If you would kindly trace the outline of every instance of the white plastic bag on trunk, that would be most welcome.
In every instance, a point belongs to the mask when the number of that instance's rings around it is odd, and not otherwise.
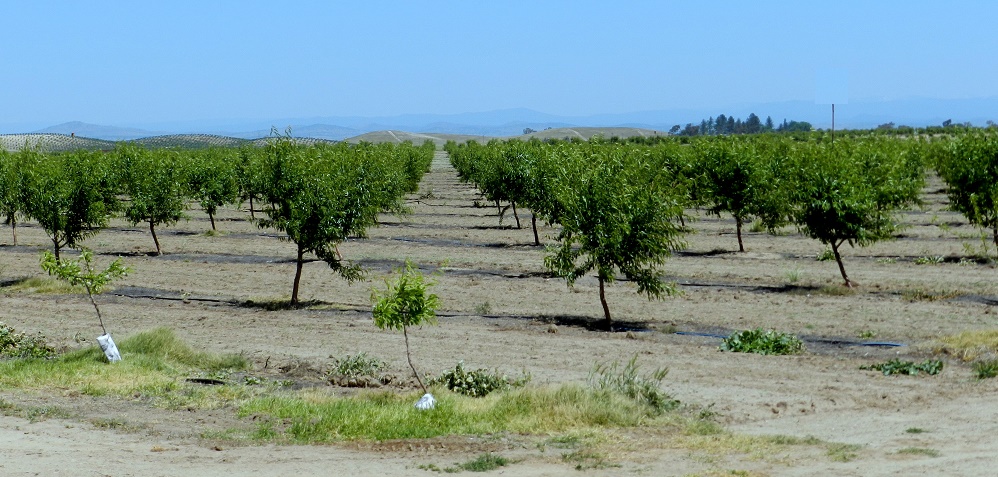
[[[435,408],[436,401],[434,397],[430,393],[426,393],[418,400],[415,406],[418,410],[429,410]]]
[[[113,340],[109,334],[105,333],[104,335],[97,337],[98,342],[109,362],[117,362],[122,360],[121,356]]]

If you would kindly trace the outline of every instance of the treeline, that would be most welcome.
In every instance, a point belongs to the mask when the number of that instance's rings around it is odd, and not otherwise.
[[[134,225],[142,224],[148,227],[157,254],[163,253],[156,229],[180,221],[191,200],[197,202],[210,218],[212,230],[216,229],[215,214],[219,207],[249,201],[251,218],[261,227],[282,231],[297,247],[297,266],[291,301],[297,304],[299,279],[306,254],[313,254],[349,280],[359,277],[360,269],[343,260],[335,246],[350,236],[363,236],[381,212],[404,213],[403,196],[418,190],[418,184],[431,162],[435,145],[387,144],[303,143],[288,136],[271,138],[265,147],[213,148],[196,150],[152,149],[121,143],[113,151],[76,151],[48,155],[28,148],[15,153],[0,151],[0,214],[9,226],[16,245],[18,222],[33,219],[46,231],[57,260],[63,247],[79,248],[83,240],[100,232],[112,218],[121,218]]]
[[[782,123],[775,125],[771,117],[767,116],[764,122],[753,112],[744,120],[722,114],[714,118],[703,119],[699,124],[687,123],[684,128],[677,124],[670,129],[669,134],[685,136],[700,136],[767,133],[774,132],[808,132],[813,129],[810,123],[803,121],[788,121],[784,119]]]
[[[972,223],[990,230],[998,247],[998,135],[978,130],[954,136],[904,139],[877,135],[836,137],[812,134],[801,136],[761,135],[691,138],[643,143],[595,138],[589,141],[493,141],[486,143],[446,144],[461,179],[476,184],[485,198],[501,210],[523,208],[532,210],[534,244],[540,244],[535,220],[560,227],[556,245],[549,248],[544,262],[549,271],[566,279],[569,285],[587,274],[595,272],[606,322],[611,318],[603,287],[621,276],[637,284],[638,290],[652,298],[669,295],[675,288],[662,280],[665,258],[683,247],[690,211],[699,209],[718,216],[724,214],[735,218],[738,250],[744,251],[743,227],[750,223],[771,231],[790,225],[831,249],[845,286],[853,286],[840,253],[843,245],[862,246],[893,238],[899,229],[899,212],[917,204],[927,168],[935,168],[946,181],[953,208],[965,214]]]

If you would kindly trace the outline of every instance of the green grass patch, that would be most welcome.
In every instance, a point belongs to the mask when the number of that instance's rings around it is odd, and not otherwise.
[[[939,340],[940,343],[935,347],[934,351],[938,353],[950,355],[965,361],[972,361],[983,355],[998,353],[998,330],[988,330],[968,331],[957,334],[944,337]]]
[[[942,454],[940,452],[934,449],[914,447],[906,447],[908,448],[903,448],[897,451],[898,454],[906,455],[910,455],[932,457],[938,457]]]
[[[74,286],[62,280],[53,277],[47,276],[38,276],[28,277],[14,281],[9,285],[5,287],[7,291],[16,292],[30,293],[53,294],[73,294],[86,293],[85,287],[79,286]]]
[[[226,395],[235,391],[228,386],[194,388],[180,384],[180,378],[197,373],[209,373],[232,369],[245,369],[249,365],[245,358],[235,355],[218,355],[197,351],[184,343],[168,329],[162,328],[136,334],[119,341],[118,346],[124,361],[108,364],[102,351],[95,346],[67,353],[52,359],[20,359],[0,361],[0,387],[27,389],[60,389],[78,392],[83,395],[100,396],[106,395],[127,396],[141,395],[164,399],[167,404],[183,405],[189,403],[210,407],[217,405],[232,397]]]
[[[976,377],[979,379],[989,379],[998,376],[998,360],[994,359],[986,359],[974,363],[972,367]]]
[[[456,465],[457,469],[474,472],[486,472],[500,468],[510,464],[510,460],[500,455],[491,453],[485,453],[480,455],[476,458],[467,462],[461,463]]]
[[[605,427],[632,427],[651,422],[659,412],[646,404],[608,390],[597,390],[567,383],[556,387],[529,387],[473,398],[439,389],[433,391],[439,402],[433,410],[421,411],[414,408],[418,395],[387,392],[371,392],[349,397],[335,397],[316,390],[302,392],[289,396],[271,396],[255,398],[239,407],[239,415],[262,421],[256,432],[247,437],[258,440],[316,443],[361,439],[367,440],[418,439],[449,435],[476,435],[506,432],[529,434],[558,433],[575,430]]]

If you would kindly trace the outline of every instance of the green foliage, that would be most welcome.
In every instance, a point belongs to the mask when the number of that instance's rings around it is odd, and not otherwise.
[[[682,215],[681,199],[671,194],[663,184],[653,181],[657,174],[643,155],[633,151],[629,153],[619,148],[594,146],[589,150],[577,151],[564,159],[564,174],[559,177],[557,185],[558,202],[562,209],[558,218],[562,226],[557,245],[551,248],[545,259],[546,267],[572,285],[580,278],[595,270],[598,279],[605,320],[609,323],[611,318],[604,291],[605,284],[614,282],[618,271],[638,286],[639,293],[644,293],[650,298],[659,298],[677,293],[675,285],[664,281],[660,267],[672,252],[685,246],[681,238],[686,230],[676,222]]]
[[[427,293],[427,289],[436,283],[426,281],[421,272],[407,259],[404,266],[397,270],[397,279],[393,282],[388,279],[385,280],[386,287],[383,291],[376,288],[372,290],[371,300],[374,304],[372,314],[375,325],[380,329],[401,330],[404,336],[408,362],[418,382],[425,392],[426,388],[412,362],[407,333],[407,328],[424,324],[436,324],[435,312],[439,305],[439,298],[435,294]]]
[[[723,340],[719,350],[724,351],[754,353],[766,355],[786,355],[803,353],[805,349],[803,342],[795,336],[790,334],[757,328],[753,330],[747,330],[736,332]]]
[[[862,367],[859,369],[881,371],[885,376],[898,374],[903,375],[917,375],[921,372],[931,375],[940,374],[945,364],[940,360],[929,360],[919,363],[915,363],[911,361],[902,361],[898,357],[885,362]]]
[[[780,162],[784,156],[773,154],[766,148],[774,148],[768,142],[756,137],[750,139],[718,138],[694,143],[698,173],[702,180],[704,199],[709,203],[708,212],[718,216],[723,212],[730,213],[735,219],[739,251],[745,251],[742,236],[743,225],[757,217],[762,228],[773,231],[787,223],[790,212],[786,192],[788,188]],[[776,141],[772,137],[767,141]]]
[[[12,327],[0,321],[0,358],[50,358],[56,355],[54,348],[47,343],[44,336],[40,333],[36,335],[28,335],[24,333],[19,333]]]
[[[816,256],[816,261],[831,261],[836,259],[835,254],[830,248],[826,248]]]
[[[95,309],[101,326],[105,334],[107,333],[104,327],[100,310],[94,296],[103,292],[105,287],[114,280],[126,276],[129,271],[123,264],[120,258],[115,260],[105,269],[99,271],[93,267],[93,253],[87,249],[83,249],[78,260],[58,260],[54,254],[47,251],[43,252],[40,263],[41,268],[49,274],[67,282],[72,286],[82,285],[86,290],[91,302]]]
[[[436,317],[435,312],[439,304],[439,297],[426,291],[436,282],[426,280],[422,273],[407,259],[404,266],[396,271],[397,277],[394,282],[385,279],[386,286],[385,290],[373,289],[371,299],[374,304],[373,315],[375,325],[381,329],[391,329],[403,331],[408,327],[425,324],[436,325]]]
[[[961,134],[955,139],[947,143],[939,143],[937,170],[948,186],[947,191],[952,208],[963,214],[973,224],[991,231],[994,243],[998,247],[998,134],[991,131],[978,131]]]
[[[196,152],[187,162],[185,167],[186,183],[190,196],[198,201],[203,210],[209,215],[212,230],[217,230],[214,218],[218,208],[226,204],[235,203],[241,191],[236,169],[237,152],[230,149],[212,149]]]
[[[400,146],[363,144],[355,146],[344,144],[329,145],[325,144],[303,145],[289,134],[284,136],[275,136],[269,140],[254,179],[266,201],[272,205],[266,210],[268,218],[259,222],[259,226],[274,228],[287,234],[287,239],[297,245],[297,265],[291,302],[297,305],[299,284],[305,253],[313,253],[350,282],[363,278],[363,269],[344,261],[336,246],[351,236],[364,236],[366,229],[376,223],[378,214],[384,211],[400,214],[406,212],[402,198],[411,186],[412,177],[407,175],[411,157],[402,155],[400,148],[413,147],[407,143]]]
[[[468,371],[464,369],[463,362],[459,362],[453,370],[447,370],[437,377],[429,379],[427,384],[432,386],[437,384],[445,386],[448,390],[471,397],[481,397],[496,391],[504,391],[514,387],[524,386],[530,379],[529,374],[517,379],[513,379],[494,371],[483,369]]]
[[[24,210],[26,215],[36,220],[46,232],[53,244],[53,251],[58,259],[62,247],[75,247],[84,239],[97,233],[104,227],[118,206],[116,180],[111,167],[101,154],[82,151],[77,151],[66,155],[46,157],[35,153],[23,152],[21,167],[25,167]]]
[[[458,464],[456,467],[460,470],[475,472],[486,472],[491,471],[509,464],[510,460],[497,454],[489,453],[484,453],[470,461]],[[444,470],[450,472],[450,467]]]
[[[972,367],[976,377],[979,379],[986,379],[998,376],[998,359],[986,359],[975,362]]]
[[[25,214],[26,186],[26,174],[32,165],[30,160],[25,160],[25,155],[30,157],[33,153],[26,149],[16,156],[0,148],[0,215],[11,228],[14,246],[17,244],[17,234],[16,226],[19,217]]]
[[[618,392],[631,399],[646,405],[656,414],[672,410],[678,406],[679,402],[661,390],[660,384],[668,373],[668,368],[658,368],[646,375],[640,375],[636,354],[621,368],[619,362],[604,363],[596,364],[590,372],[588,380],[591,387],[598,390],[607,390]]]
[[[362,352],[354,356],[348,355],[343,358],[335,358],[331,368],[328,373],[330,376],[355,377],[365,376],[376,377],[380,371],[387,367],[387,363],[377,358]]]
[[[155,229],[159,225],[172,225],[184,217],[183,211],[186,207],[186,199],[184,183],[184,171],[179,154],[175,151],[163,150],[152,151],[122,144],[115,149],[117,164],[123,178],[124,189],[129,198],[124,208],[124,216],[133,226],[143,221],[148,224],[158,255],[162,251]]]
[[[894,214],[901,208],[916,203],[924,180],[923,164],[917,148],[896,139],[841,139],[833,143],[802,144],[796,148],[796,181],[791,197],[793,204],[793,220],[803,233],[831,247],[846,286],[852,286],[841,259],[840,248],[843,244],[866,246],[882,240],[891,239],[900,226]]]

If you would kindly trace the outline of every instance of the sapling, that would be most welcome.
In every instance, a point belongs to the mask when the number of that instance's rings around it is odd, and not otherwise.
[[[394,281],[385,279],[386,289],[380,290],[376,288],[372,290],[373,314],[374,324],[381,329],[401,330],[404,336],[408,363],[425,394],[418,405],[428,401],[427,408],[431,408],[433,400],[412,362],[407,331],[408,327],[430,324],[436,324],[435,311],[439,305],[439,297],[426,290],[436,282],[425,280],[421,272],[407,259],[404,266],[397,270],[398,276]]]
[[[114,362],[122,360],[119,353],[103,323],[101,312],[94,296],[102,293],[107,285],[114,280],[126,276],[129,270],[122,262],[120,258],[115,260],[105,270],[96,270],[93,265],[93,252],[87,249],[82,249],[78,260],[57,259],[53,253],[49,251],[43,252],[40,265],[43,270],[59,279],[67,281],[72,286],[82,285],[86,290],[90,300],[95,309],[103,335],[97,338],[100,345],[109,361]]]

